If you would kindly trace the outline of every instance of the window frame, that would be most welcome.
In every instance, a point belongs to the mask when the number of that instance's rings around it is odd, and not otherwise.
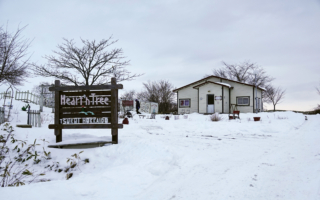
[[[250,96],[237,96],[236,99],[236,105],[239,106],[250,106]],[[248,104],[238,104],[238,98],[248,98]]]
[[[179,108],[190,108],[191,106],[191,99],[189,98],[182,98],[184,99],[179,99]],[[181,106],[181,101],[186,101],[187,100],[189,102],[189,106]]]

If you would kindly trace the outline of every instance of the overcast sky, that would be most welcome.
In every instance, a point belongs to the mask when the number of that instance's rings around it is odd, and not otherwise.
[[[180,87],[200,79],[206,74],[210,74],[212,70],[223,67],[222,61],[232,64],[238,63],[248,60],[262,66],[269,75],[275,78],[273,84],[286,89],[286,96],[282,103],[278,105],[276,109],[297,110],[312,110],[320,101],[320,97],[317,93],[315,87],[320,84],[320,0],[270,0],[266,1],[254,0],[199,0],[195,1],[169,0],[164,1],[138,0],[33,0],[0,0],[0,25],[8,26],[8,30],[12,32],[16,30],[18,26],[28,25],[22,35],[33,40],[29,53],[33,53],[31,60],[39,64],[45,64],[44,55],[51,55],[57,44],[62,44],[62,38],[98,40],[105,39],[111,36],[119,40],[113,47],[122,48],[126,57],[130,60],[130,65],[126,68],[133,73],[144,73],[144,75],[130,82],[123,82],[124,90],[134,89],[140,91],[144,81],[164,79],[168,80],[176,87]],[[43,78],[33,78],[18,89],[25,90],[32,90],[33,86],[45,80]],[[1,87],[1,92],[6,89],[5,85]]]

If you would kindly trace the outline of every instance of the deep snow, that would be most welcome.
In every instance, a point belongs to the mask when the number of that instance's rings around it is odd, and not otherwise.
[[[222,115],[222,121],[212,123],[208,115],[189,114],[187,120],[182,116],[176,121],[173,116],[167,121],[158,114],[155,119],[140,119],[136,114],[123,129],[119,129],[119,144],[89,149],[84,149],[81,158],[89,158],[90,163],[81,165],[79,170],[74,171],[74,175],[70,180],[65,180],[65,173],[47,172],[45,178],[50,178],[51,182],[35,183],[19,187],[0,188],[1,199],[60,199],[102,199],[165,200],[188,199],[192,200],[233,199],[284,199],[291,200],[320,199],[320,115],[308,116],[307,122],[304,115],[291,112],[278,112],[276,113],[240,114],[241,120],[227,120],[227,115]],[[25,129],[15,128],[15,137],[28,140],[30,144],[36,139],[46,139],[51,143],[55,143],[55,138],[53,130],[48,129],[48,125],[53,116],[51,109],[47,108],[43,114],[47,118],[46,123],[40,128]],[[75,129],[71,130],[63,130],[63,141],[111,139],[111,131],[99,129]],[[37,170],[42,170],[50,162],[58,162],[63,166],[67,166],[66,158],[82,150],[76,149],[47,149],[52,153],[52,159],[35,166]],[[17,109],[11,124],[26,123],[26,113]],[[24,103],[14,101],[14,108],[21,108]],[[259,115],[262,121],[254,122],[253,117]]]

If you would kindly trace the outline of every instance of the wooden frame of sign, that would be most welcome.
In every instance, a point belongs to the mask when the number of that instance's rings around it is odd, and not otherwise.
[[[118,143],[118,129],[123,128],[123,124],[118,124],[118,89],[123,89],[123,84],[116,84],[116,78],[111,78],[111,85],[74,86],[60,86],[60,81],[56,79],[54,88],[53,86],[48,89],[55,92],[55,103],[54,124],[49,124],[49,129],[54,129],[54,133],[56,137],[56,142],[62,142],[62,129],[111,129],[112,141],[113,145]]]

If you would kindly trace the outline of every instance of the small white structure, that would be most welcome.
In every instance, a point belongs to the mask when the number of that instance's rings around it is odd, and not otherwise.
[[[260,112],[262,109],[262,91],[266,89],[257,86],[257,93],[255,90],[256,86],[231,80],[215,76],[207,77],[174,90],[172,91],[177,93],[178,111],[179,114],[190,113],[196,112],[205,114],[206,113],[232,113],[236,110],[241,112],[240,113]]]
[[[139,110],[140,112],[149,113],[149,114],[156,113],[157,115],[159,107],[158,104],[159,103],[152,102],[140,102],[140,108]],[[136,110],[136,103],[134,100],[128,101],[124,101],[127,102],[132,102],[132,106],[127,106],[127,108],[124,107],[123,100],[119,100],[120,108],[121,111],[124,112],[128,111],[129,110]]]
[[[151,114],[154,113],[156,113],[157,115],[158,111],[158,107],[159,109],[158,103],[152,102],[140,102],[140,107],[139,111],[142,112]],[[134,111],[136,108],[136,103],[134,100]]]

